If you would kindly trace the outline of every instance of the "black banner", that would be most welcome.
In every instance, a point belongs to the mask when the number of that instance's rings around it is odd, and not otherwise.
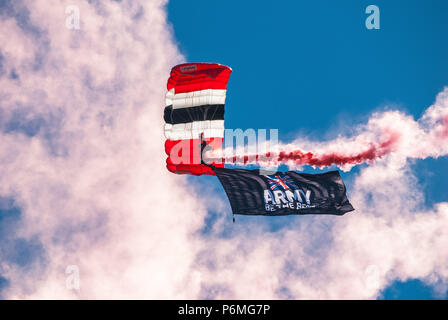
[[[214,172],[219,179],[228,197],[234,214],[249,215],[272,215],[311,214],[324,214],[341,215],[354,210],[346,196],[346,188],[338,171],[332,171],[320,174],[310,174],[298,173],[293,171],[264,174],[258,170],[214,168]]]

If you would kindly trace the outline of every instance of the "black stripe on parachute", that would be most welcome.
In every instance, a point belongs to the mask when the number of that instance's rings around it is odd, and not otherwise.
[[[173,124],[187,123],[195,121],[216,120],[224,120],[224,104],[216,104],[212,105],[205,105],[192,107],[182,108],[173,109],[172,105],[165,107],[164,114],[164,119],[166,123]]]

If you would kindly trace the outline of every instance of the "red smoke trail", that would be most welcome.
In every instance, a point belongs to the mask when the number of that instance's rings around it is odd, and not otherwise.
[[[210,160],[219,163],[242,165],[257,164],[267,167],[277,166],[283,164],[293,167],[307,165],[318,167],[325,167],[333,165],[349,169],[351,166],[367,162],[372,162],[393,152],[399,160],[408,158],[423,159],[430,157],[440,157],[448,154],[448,87],[438,95],[434,104],[426,110],[420,120],[415,120],[403,113],[396,111],[388,111],[380,114],[375,113],[365,126],[358,128],[359,135],[351,138],[339,138],[332,142],[316,143],[316,150],[312,152],[304,151],[297,142],[293,144],[275,146],[278,151],[265,153],[264,152],[248,154],[237,147],[235,151],[231,146],[219,153],[209,153],[210,158],[202,158],[208,164]],[[312,146],[312,141],[303,142],[307,147]]]
[[[352,165],[374,160],[383,156],[393,151],[393,146],[399,138],[399,134],[396,134],[391,136],[388,140],[378,145],[371,143],[369,144],[369,148],[365,151],[355,154],[346,154],[335,152],[319,155],[314,154],[310,152],[304,153],[299,150],[291,152],[279,152],[278,162],[284,163],[292,160],[297,165],[308,165],[321,167],[333,165],[341,166],[349,164]]]
[[[310,152],[304,152],[301,150],[287,151],[282,151],[278,153],[267,153],[263,155],[257,154],[253,155],[235,156],[222,159],[225,163],[240,164],[253,164],[267,161],[274,162],[279,164],[292,162],[297,166],[306,165],[321,167],[333,165],[341,166],[346,165],[355,165],[370,161],[383,157],[393,151],[396,144],[400,137],[398,133],[389,134],[389,138],[385,141],[379,144],[369,143],[369,148],[366,150],[355,154],[339,152],[333,152],[321,154],[317,154]]]

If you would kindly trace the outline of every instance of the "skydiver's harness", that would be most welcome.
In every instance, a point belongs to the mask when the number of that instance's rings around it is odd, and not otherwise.
[[[202,156],[205,153],[203,152],[211,149],[211,146],[207,145],[206,141],[205,141],[203,133],[201,133],[200,138],[200,144],[201,160],[201,164],[202,164],[209,167],[213,170],[214,169],[214,165],[209,164],[205,162]],[[232,212],[232,220],[234,224],[235,222],[235,216]],[[206,148],[210,148],[207,150],[206,149]]]

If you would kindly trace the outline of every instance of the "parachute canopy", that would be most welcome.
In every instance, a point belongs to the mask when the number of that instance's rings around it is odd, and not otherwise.
[[[224,111],[227,83],[232,70],[228,67],[217,63],[187,63],[173,67],[167,84],[166,105],[164,112],[165,128],[165,150],[168,156],[167,161],[167,169],[174,173],[200,175],[204,174],[215,175],[212,169],[202,162],[202,150],[216,150],[222,148],[224,133]],[[224,163],[209,163],[217,167],[224,167]]]

